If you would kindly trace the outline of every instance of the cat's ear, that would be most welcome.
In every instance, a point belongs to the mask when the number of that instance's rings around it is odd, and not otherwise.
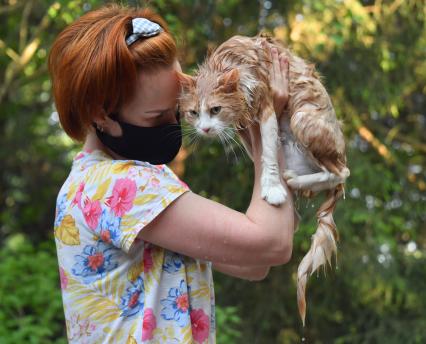
[[[220,89],[226,93],[229,93],[234,92],[238,89],[239,79],[239,72],[237,68],[235,68],[221,75],[218,79],[218,85]]]
[[[183,89],[184,90],[190,90],[191,88],[195,88],[196,81],[195,78],[187,74],[185,74],[181,72],[177,72],[178,79],[179,83]]]

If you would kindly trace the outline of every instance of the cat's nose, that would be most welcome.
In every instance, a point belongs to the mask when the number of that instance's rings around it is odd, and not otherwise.
[[[202,130],[206,133],[208,133],[210,130],[210,128],[203,128]]]

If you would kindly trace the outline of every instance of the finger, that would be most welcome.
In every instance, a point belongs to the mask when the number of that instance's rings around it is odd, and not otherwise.
[[[280,67],[283,84],[288,84],[289,76],[289,62],[287,57],[282,54],[280,56]]]
[[[272,58],[273,72],[276,78],[278,77],[280,73],[280,71],[279,56],[278,51],[275,47],[271,49],[272,51]]]

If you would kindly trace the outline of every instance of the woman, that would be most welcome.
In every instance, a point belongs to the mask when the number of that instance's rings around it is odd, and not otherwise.
[[[179,117],[176,113],[176,102],[180,89],[178,78],[180,67],[176,59],[176,45],[164,21],[149,10],[129,9],[114,5],[87,13],[60,33],[53,45],[49,58],[49,69],[52,77],[54,96],[62,127],[71,138],[84,142],[83,150],[75,156],[70,174],[59,192],[55,220],[55,235],[61,278],[61,284],[69,343],[132,343],[153,342],[162,343],[215,343],[214,296],[211,268],[230,275],[251,280],[261,280],[267,275],[270,266],[285,264],[291,257],[294,225],[292,198],[279,208],[270,205],[260,197],[260,132],[256,124],[243,134],[251,144],[255,173],[253,195],[246,214],[241,213],[195,194],[165,165],[175,157],[181,145]],[[275,89],[286,89],[286,63],[274,51],[272,55],[271,82]],[[276,110],[280,113],[286,104],[286,94],[274,97]]]

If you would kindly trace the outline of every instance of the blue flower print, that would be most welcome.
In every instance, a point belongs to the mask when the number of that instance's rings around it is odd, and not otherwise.
[[[182,256],[176,253],[166,251],[163,266],[163,270],[169,273],[175,273],[179,271],[183,265]]]
[[[58,197],[57,201],[56,210],[56,216],[54,224],[54,227],[58,227],[62,221],[64,217],[66,208],[67,196],[67,194],[65,193]]]
[[[84,284],[90,283],[104,276],[108,272],[114,269],[118,266],[118,262],[114,260],[115,256],[114,254],[117,250],[117,249],[98,240],[96,247],[92,245],[87,245],[85,246],[81,255],[76,255],[75,260],[76,262],[71,270],[74,275],[83,277]]]
[[[161,300],[160,302],[163,307],[161,311],[161,316],[166,320],[175,320],[180,327],[184,327],[188,325],[190,320],[189,312],[190,310],[189,300],[188,296],[189,290],[184,280],[181,280],[179,288],[170,288],[167,298]]]
[[[120,247],[120,231],[121,217],[116,216],[112,210],[108,212],[105,208],[102,212],[97,231],[101,237],[102,240],[108,243],[112,242],[115,247]]]
[[[121,303],[120,307],[123,311],[120,316],[126,317],[130,317],[136,314],[141,310],[143,310],[144,306],[144,285],[142,277],[138,277],[134,284],[132,281],[130,287],[126,289],[127,293],[124,297],[121,297]]]

